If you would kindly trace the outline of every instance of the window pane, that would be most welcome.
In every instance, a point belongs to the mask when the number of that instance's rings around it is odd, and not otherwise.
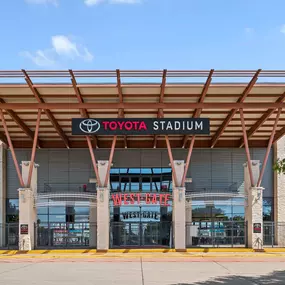
[[[266,221],[273,221],[273,199],[271,198],[264,198],[263,201],[263,220]]]
[[[47,223],[48,221],[48,215],[38,215],[37,218],[37,222],[40,223]]]
[[[152,173],[152,169],[150,168],[142,168],[141,170],[141,174],[151,174]]]
[[[49,214],[66,214],[66,208],[61,206],[55,207],[53,206],[49,208]]]
[[[14,214],[18,215],[19,213],[19,200],[17,199],[7,199],[6,201],[7,205],[6,203],[7,214]]]
[[[151,181],[150,177],[143,177],[142,180],[142,191],[146,192],[150,192],[151,190],[151,185],[150,181]]]
[[[140,174],[141,173],[141,169],[139,168],[129,168],[129,169],[128,173],[133,174]]]
[[[48,214],[48,207],[38,207],[37,210],[37,214],[39,215],[44,214]]]
[[[110,173],[111,174],[119,174],[120,170],[119,168],[111,168]]]
[[[65,222],[66,220],[66,216],[64,215],[50,215],[49,218],[49,222]]]
[[[89,215],[89,207],[77,207],[73,208],[75,209],[75,214],[78,215]]]
[[[131,177],[131,191],[134,192],[138,192],[140,190],[139,177]]]

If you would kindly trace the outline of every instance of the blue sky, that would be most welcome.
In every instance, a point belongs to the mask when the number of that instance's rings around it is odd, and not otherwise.
[[[285,57],[285,0],[142,0],[138,1],[134,0],[1,0],[0,16],[0,55],[1,69],[65,69],[69,68],[80,69],[206,69],[214,68],[219,69],[284,69]]]

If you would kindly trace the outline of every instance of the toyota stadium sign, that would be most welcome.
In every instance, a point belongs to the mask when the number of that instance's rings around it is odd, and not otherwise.
[[[199,135],[210,135],[210,126],[209,119],[205,118],[167,119],[153,119],[149,118],[143,119],[126,118],[122,119],[82,119],[74,118],[72,121],[72,135],[143,135],[168,135],[172,134]]]

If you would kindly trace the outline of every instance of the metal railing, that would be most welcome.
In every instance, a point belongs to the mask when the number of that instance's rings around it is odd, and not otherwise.
[[[168,248],[172,247],[172,222],[110,222],[110,248],[127,247],[150,247],[148,248],[157,247],[163,247]]]
[[[246,243],[247,230],[246,227],[246,222],[242,221],[211,221],[209,222],[196,222],[186,223],[186,247],[206,247],[204,246],[213,247],[245,247]]]
[[[35,225],[35,231],[37,236],[36,241],[36,248],[85,248],[96,247],[96,242],[91,243],[90,240],[92,237],[96,241],[97,231],[97,223],[90,223],[41,223]]]
[[[96,192],[96,184],[94,183],[85,183],[87,184],[81,183],[45,183],[43,187],[39,187],[39,193],[43,193],[62,192],[89,192],[93,193]]]
[[[5,224],[0,224],[0,248],[7,249],[18,249],[19,245],[19,224],[17,223],[9,223]]]

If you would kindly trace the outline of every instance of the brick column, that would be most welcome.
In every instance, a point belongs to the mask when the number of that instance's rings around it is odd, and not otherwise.
[[[37,218],[37,212],[35,204],[35,197],[37,193],[37,168],[34,164],[33,169],[31,184],[31,188],[20,188],[19,191],[19,250],[30,250],[34,249],[36,241],[35,230],[35,225]],[[30,162],[28,161],[22,161],[22,175],[25,185],[27,184]]]
[[[186,225],[185,220],[185,187],[177,187],[174,182],[174,178],[173,181],[173,226],[174,242],[174,246],[176,250],[185,250],[186,246],[185,233],[185,229]],[[177,183],[181,183],[184,172],[185,165],[184,161],[174,161],[174,166],[177,178]]]
[[[109,237],[110,225],[110,218],[109,199],[110,193],[109,180],[108,183],[107,187],[99,187],[97,184],[97,250],[108,250],[109,248],[109,243],[110,235]],[[100,180],[103,184],[104,183],[108,167],[108,161],[98,161],[98,169]]]
[[[281,247],[285,247],[285,174],[277,174],[275,171],[274,176],[274,212],[275,234],[275,244]],[[285,135],[274,145],[274,162],[278,159],[285,159]]]
[[[0,248],[6,246],[5,238],[6,220],[6,157],[7,153],[6,147],[4,143],[0,142]]]
[[[263,249],[263,192],[264,188],[260,187],[251,187],[249,172],[247,162],[244,165],[244,184],[245,192],[247,199],[245,209],[245,219],[247,223],[247,247],[255,249]],[[252,168],[254,184],[256,185],[257,181],[259,177],[260,169],[260,160],[251,160],[251,168]]]

